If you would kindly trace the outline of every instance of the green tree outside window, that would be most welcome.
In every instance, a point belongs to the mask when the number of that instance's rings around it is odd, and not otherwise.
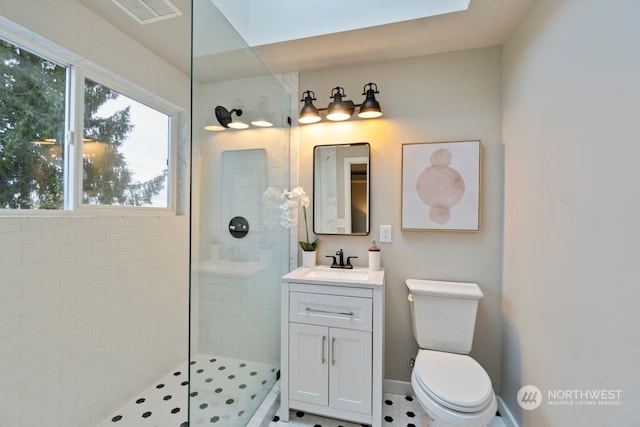
[[[0,208],[11,209],[64,209],[64,150],[66,83],[67,68],[50,61],[5,41],[0,39]],[[128,107],[114,113],[107,117],[100,117],[97,113],[103,104],[120,96],[119,93],[91,80],[85,80],[85,95],[84,139],[87,149],[83,150],[83,183],[82,202],[89,204],[133,206],[149,205],[152,198],[165,188],[167,180],[167,168],[151,179],[141,182],[136,180],[122,151],[122,146],[133,128]]]

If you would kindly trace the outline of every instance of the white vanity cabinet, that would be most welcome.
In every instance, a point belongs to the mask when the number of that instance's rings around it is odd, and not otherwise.
[[[378,426],[382,423],[383,337],[383,272],[366,273],[366,280],[360,276],[358,280],[322,279],[310,279],[305,273],[312,269],[301,268],[283,277],[282,307],[281,400],[280,418],[284,421],[288,420],[290,409],[300,410],[325,416]]]

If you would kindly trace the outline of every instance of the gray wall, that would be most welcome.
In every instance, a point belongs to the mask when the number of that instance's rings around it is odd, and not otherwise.
[[[638,123],[640,115],[640,25],[640,3],[636,1],[540,1],[536,1],[504,48],[504,139],[506,148],[504,284],[502,309],[504,314],[502,396],[522,426],[555,426],[638,425],[640,397],[638,311],[640,265],[638,258],[640,203],[637,186],[640,181]],[[547,400],[549,390],[578,390],[621,389],[621,406],[552,406]],[[516,392],[525,384],[537,385],[543,396],[541,407],[530,411],[521,410],[516,401]]]
[[[383,266],[386,271],[386,356],[385,378],[408,382],[407,358],[416,356],[417,347],[412,336],[407,291],[404,280],[408,278],[424,278],[478,282],[485,295],[480,305],[473,354],[489,373],[497,390],[500,383],[500,292],[502,224],[503,153],[501,139],[501,48],[494,47],[314,72],[300,73],[300,91],[313,90],[316,94],[318,107],[326,107],[331,89],[337,85],[344,86],[348,98],[360,104],[363,84],[376,82],[380,91],[378,98],[385,115],[380,119],[305,125],[299,127],[300,183],[309,194],[312,190],[313,145],[369,141],[371,145],[371,235],[366,237],[320,236],[318,261],[326,264],[326,256],[343,247],[346,255],[358,255],[355,265],[366,266],[370,240],[379,240],[379,225],[391,224],[393,228],[393,243],[380,244]],[[481,231],[469,233],[400,231],[401,152],[403,143],[465,140],[482,139],[483,150]],[[298,235],[305,235],[302,223]]]

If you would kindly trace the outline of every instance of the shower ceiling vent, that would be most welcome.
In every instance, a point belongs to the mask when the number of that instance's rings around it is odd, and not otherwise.
[[[178,8],[168,0],[110,0],[126,12],[138,22],[141,24],[146,24],[174,17],[181,16],[182,14]]]

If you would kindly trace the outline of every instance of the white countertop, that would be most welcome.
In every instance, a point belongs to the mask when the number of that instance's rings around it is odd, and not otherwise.
[[[309,268],[305,267],[300,267],[294,270],[282,277],[283,282],[291,282],[333,286],[349,285],[348,286],[373,288],[382,287],[384,284],[384,269],[376,271],[372,271],[366,268],[355,267],[352,269],[331,268],[327,265],[317,265],[319,266]]]

